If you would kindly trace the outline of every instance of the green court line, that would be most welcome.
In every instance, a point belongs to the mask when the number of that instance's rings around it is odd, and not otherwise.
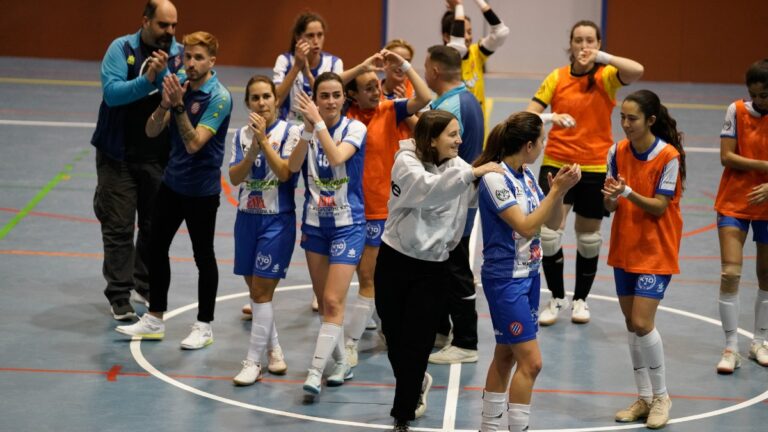
[[[22,210],[18,212],[15,216],[0,229],[0,240],[3,240],[7,234],[11,232],[19,222],[25,218],[54,187],[63,179],[68,176],[74,167],[74,165],[82,159],[86,155],[91,152],[91,148],[86,148],[76,155],[72,162],[68,164],[55,176],[26,204]]]

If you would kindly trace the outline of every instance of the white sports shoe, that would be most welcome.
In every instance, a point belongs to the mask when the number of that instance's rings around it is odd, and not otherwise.
[[[589,310],[589,306],[585,300],[575,300],[573,303],[571,319],[573,323],[582,324],[589,323],[591,316]]]
[[[143,339],[154,340],[162,340],[164,337],[165,326],[162,320],[153,316],[146,312],[136,323],[129,325],[118,326],[114,329],[120,333],[131,336],[139,336]]]
[[[287,371],[287,365],[285,361],[283,351],[279,345],[267,351],[268,361],[268,371],[273,374],[278,375],[284,375]]]
[[[557,320],[559,313],[568,307],[569,301],[565,298],[551,298],[544,308],[541,311],[539,315],[539,324],[543,326],[548,326],[554,324]]]
[[[742,359],[740,354],[729,349],[724,350],[721,358],[717,365],[717,374],[732,374],[736,369],[741,367],[741,363]]]
[[[346,380],[351,380],[354,376],[352,371],[352,367],[347,363],[343,362],[337,362],[334,367],[332,372],[325,381],[329,387],[342,386]]]
[[[425,414],[427,407],[427,399],[428,393],[432,385],[433,380],[430,374],[425,372],[425,375],[422,384],[421,391],[419,399],[415,413],[415,418],[420,418]]]
[[[473,350],[465,349],[451,345],[449,345],[439,351],[434,353],[429,356],[428,362],[434,364],[472,363],[478,361],[478,350]]]
[[[764,342],[760,343],[752,343],[749,352],[748,357],[751,359],[756,360],[756,362],[762,366],[768,366],[768,342]]]
[[[319,305],[317,297],[314,294],[313,297],[311,304],[311,309],[316,312],[319,310]]]
[[[233,379],[234,384],[238,386],[246,386],[251,385],[263,378],[262,368],[261,365],[251,360],[246,359],[242,361],[243,368]]]
[[[322,372],[315,369],[311,368],[308,370],[308,374],[303,386],[303,390],[308,393],[315,395],[320,394],[321,390]]]
[[[378,325],[376,321],[375,321],[372,316],[367,323],[365,329],[366,330],[376,330],[378,329]]]
[[[212,328],[209,323],[196,322],[192,325],[192,329],[189,335],[181,341],[181,349],[194,350],[203,348],[213,343]]]
[[[356,343],[352,342],[348,342],[345,346],[346,354],[347,361],[350,367],[356,367],[358,364],[358,347]]]

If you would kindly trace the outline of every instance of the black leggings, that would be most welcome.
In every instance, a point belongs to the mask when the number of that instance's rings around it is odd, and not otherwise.
[[[376,288],[376,308],[381,320],[383,332],[386,338],[389,359],[396,379],[395,395],[391,416],[400,421],[413,420],[421,390],[422,381],[427,368],[428,358],[433,346],[439,317],[442,310],[447,284],[447,268],[445,262],[432,262],[412,258],[401,253],[382,242],[378,255],[374,280]]]
[[[167,300],[171,277],[169,253],[172,241],[182,222],[185,221],[192,244],[195,262],[198,269],[198,320],[202,322],[211,322],[214,318],[215,301],[218,285],[218,271],[213,244],[217,211],[219,204],[219,195],[192,197],[175,193],[164,182],[160,188],[153,213],[149,269],[150,275],[150,312],[165,312],[167,308]]]

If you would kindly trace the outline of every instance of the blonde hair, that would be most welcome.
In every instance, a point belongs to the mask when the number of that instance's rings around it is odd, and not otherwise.
[[[185,35],[183,39],[183,44],[185,47],[192,46],[203,46],[208,52],[210,56],[216,56],[218,51],[219,43],[217,38],[211,34],[203,31],[198,31],[193,33]]]
[[[411,58],[415,57],[414,56],[414,49],[412,45],[403,39],[395,39],[388,42],[384,48],[388,50],[391,50],[395,48],[403,48],[409,51]]]

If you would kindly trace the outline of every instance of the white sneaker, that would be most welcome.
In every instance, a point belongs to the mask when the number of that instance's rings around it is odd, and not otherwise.
[[[189,335],[181,341],[181,349],[194,350],[203,348],[213,343],[212,328],[209,323],[196,322],[192,325],[192,329]]]
[[[764,342],[760,343],[752,343],[749,351],[748,358],[755,360],[762,366],[768,366],[768,342]]]
[[[667,423],[669,419],[669,414],[672,404],[671,399],[667,395],[654,398],[652,402],[648,416],[645,424],[648,429],[659,429],[664,427]]]
[[[165,326],[162,320],[153,316],[146,312],[136,323],[129,325],[118,326],[114,329],[120,333],[131,336],[139,336],[143,339],[152,340],[162,340],[164,337]]]
[[[234,384],[238,386],[246,386],[251,385],[263,378],[262,368],[261,365],[251,360],[246,359],[242,361],[243,368],[233,379]]]
[[[742,359],[739,353],[731,351],[729,348],[723,351],[721,359],[717,365],[717,374],[731,374],[736,370],[734,369],[740,368]]]
[[[356,367],[358,364],[358,347],[356,343],[352,342],[348,342],[345,347],[347,361],[350,367]]]
[[[375,321],[372,316],[367,323],[365,329],[366,330],[376,330],[378,329],[378,325],[376,321]]]
[[[313,297],[311,304],[311,309],[316,312],[320,311],[319,310],[319,305],[317,297],[314,294]]]
[[[415,418],[420,418],[425,414],[427,407],[427,399],[428,393],[432,385],[433,379],[429,373],[425,373],[425,375],[422,384],[421,391],[419,399],[415,413]]]
[[[287,365],[284,359],[284,355],[282,350],[279,345],[267,351],[268,361],[268,371],[273,374],[278,375],[282,375],[286,374],[287,370]]]
[[[571,321],[578,324],[584,324],[589,322],[591,316],[589,310],[589,306],[585,300],[575,300],[573,303]]]
[[[567,299],[563,298],[551,298],[545,307],[541,311],[539,315],[539,324],[543,326],[548,326],[554,324],[558,318],[558,314],[567,307],[569,303]]]
[[[303,390],[308,393],[315,395],[320,394],[321,388],[322,372],[315,369],[311,368],[308,370],[308,374],[303,386]]]
[[[149,299],[134,289],[134,290],[131,291],[130,296],[130,301],[135,302],[133,303],[141,304],[148,308],[149,306]],[[146,294],[148,295],[148,291]]]
[[[334,367],[332,372],[325,381],[329,387],[342,386],[346,380],[351,380],[354,376],[352,371],[352,367],[347,363],[343,362],[337,362]]]
[[[452,340],[452,335],[450,332],[448,335],[444,335],[440,333],[437,333],[435,338],[434,347],[437,348],[445,348],[446,346],[450,346],[450,344]]]
[[[430,355],[429,358],[429,363],[438,364],[469,363],[478,361],[478,354],[477,350],[471,350],[465,349],[451,345],[449,345],[437,352]]]

